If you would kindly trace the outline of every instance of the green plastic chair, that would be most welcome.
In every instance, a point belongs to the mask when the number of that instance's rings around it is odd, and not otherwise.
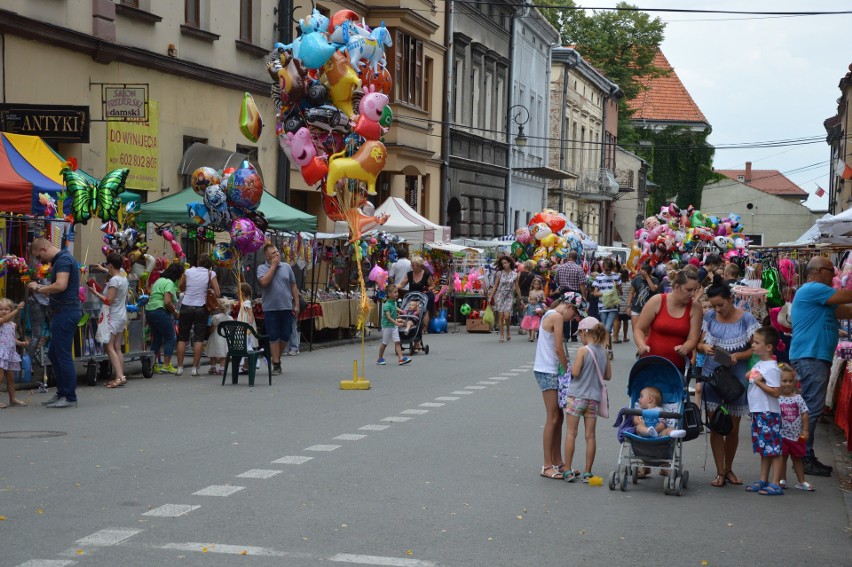
[[[228,371],[228,366],[232,363],[232,384],[238,384],[239,365],[242,358],[246,358],[248,366],[248,379],[250,388],[254,386],[256,371],[256,364],[259,356],[265,353],[264,348],[254,349],[249,349],[247,343],[249,333],[255,337],[259,344],[268,343],[268,337],[261,335],[248,323],[236,321],[225,321],[217,324],[217,333],[226,339],[228,347],[228,352],[225,358],[225,366],[223,372],[222,384],[224,386]],[[269,376],[269,385],[272,386],[272,373],[271,356],[266,352]]]

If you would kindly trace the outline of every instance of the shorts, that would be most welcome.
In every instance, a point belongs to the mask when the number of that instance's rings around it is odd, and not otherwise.
[[[551,374],[542,372],[534,371],[534,375],[540,387],[541,391],[552,390],[558,390],[558,374]]]
[[[566,407],[564,408],[566,413],[573,416],[581,417],[598,418],[599,401],[581,398],[576,398],[568,395]]]
[[[203,342],[207,337],[209,322],[209,313],[204,306],[182,306],[179,313],[178,326],[178,333],[177,340],[181,342],[189,342],[191,333],[193,336],[193,342]]]
[[[641,312],[631,311],[631,317],[636,317],[638,318],[641,314]]]
[[[395,344],[400,342],[400,338],[399,331],[398,327],[382,327],[382,344],[385,345],[391,344]]]
[[[269,338],[270,342],[288,341],[292,334],[293,326],[293,310],[273,310],[271,311],[264,311],[264,315],[265,331]]]
[[[629,321],[631,316],[625,313],[619,313],[618,318],[621,321]]]
[[[780,414],[768,412],[756,412],[752,414],[752,434],[753,452],[764,457],[782,456],[781,419]]]
[[[789,456],[795,458],[804,458],[806,454],[806,444],[804,441],[792,440],[786,438],[782,438],[782,455]]]

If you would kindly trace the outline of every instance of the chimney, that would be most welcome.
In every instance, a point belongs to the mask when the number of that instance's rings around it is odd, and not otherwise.
[[[752,180],[752,162],[748,161],[745,164],[745,180],[744,178],[745,183],[750,183]]]

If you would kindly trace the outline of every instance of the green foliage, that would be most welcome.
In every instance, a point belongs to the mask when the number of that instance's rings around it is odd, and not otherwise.
[[[658,187],[651,193],[648,204],[648,215],[659,211],[661,206],[669,204],[675,196],[677,205],[682,208],[692,205],[700,209],[703,186],[713,180],[719,176],[711,170],[714,149],[706,142],[711,130],[708,128],[701,132],[694,132],[683,126],[671,126],[659,131],[641,129],[636,132],[640,140],[651,142],[651,145],[640,145],[633,151],[651,164],[649,177]]]

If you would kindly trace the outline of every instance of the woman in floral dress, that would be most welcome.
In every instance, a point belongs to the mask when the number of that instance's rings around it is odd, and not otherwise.
[[[499,258],[494,266],[498,270],[489,300],[496,317],[500,336],[500,343],[511,340],[510,326],[515,296],[521,297],[518,282],[518,275],[515,269],[515,261],[509,256],[504,255]]]

